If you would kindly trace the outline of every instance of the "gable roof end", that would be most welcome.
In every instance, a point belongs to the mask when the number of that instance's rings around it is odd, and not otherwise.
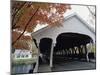
[[[63,22],[64,22],[71,18],[76,17],[79,21],[83,23],[85,27],[86,26],[94,35],[95,33],[95,29],[93,28],[84,20],[76,13],[73,13],[65,17]],[[49,26],[47,26],[43,28],[35,32],[34,31],[32,35],[35,35],[42,32],[43,31],[47,30],[52,27]]]

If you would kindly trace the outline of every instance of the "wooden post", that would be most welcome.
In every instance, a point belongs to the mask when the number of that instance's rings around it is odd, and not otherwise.
[[[78,49],[79,51],[79,55],[78,53],[79,59],[80,61],[81,57],[81,46],[80,45]]]
[[[88,51],[86,45],[85,45],[86,57],[87,62],[89,62]]]
[[[53,66],[53,50],[54,44],[52,43],[50,55],[50,68],[54,67]]]
[[[72,59],[74,59],[74,48],[71,48],[72,52]]]

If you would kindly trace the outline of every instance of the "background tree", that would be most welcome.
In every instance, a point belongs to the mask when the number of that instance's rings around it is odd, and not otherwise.
[[[95,23],[96,13],[96,9],[95,8],[97,7],[93,6],[86,6],[89,12],[89,23],[93,25],[95,28]]]
[[[59,23],[62,23],[64,15],[63,17],[63,14],[69,9],[71,9],[70,5],[68,4],[50,3],[42,3],[32,2],[16,1],[12,1],[11,10],[12,8],[11,12],[12,18],[12,45],[15,46],[17,42],[23,39],[24,40],[32,40],[32,39],[31,35],[28,34],[30,34],[34,31],[34,27],[35,28],[37,24],[43,25],[44,24],[48,24],[50,26],[57,26],[61,24]]]

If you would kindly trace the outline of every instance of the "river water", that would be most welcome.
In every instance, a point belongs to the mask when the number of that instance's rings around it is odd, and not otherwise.
[[[22,73],[26,74],[24,73],[29,73],[29,71],[33,69],[33,64],[22,64],[18,65],[19,64],[12,66],[12,73],[17,74],[24,74]]]

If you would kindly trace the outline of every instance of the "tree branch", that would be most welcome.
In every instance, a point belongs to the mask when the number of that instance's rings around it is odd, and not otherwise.
[[[15,29],[16,27],[15,28],[16,24],[16,22],[14,25],[14,21],[16,14],[20,11],[18,10],[22,10],[21,9],[26,3],[25,1],[15,13],[13,16],[12,23],[12,29]]]
[[[30,22],[35,15],[39,9],[39,6],[37,9],[31,17],[27,23],[23,32],[12,44],[13,45],[19,40],[26,30]]]
[[[87,7],[88,9],[91,14],[95,17],[96,15],[92,12],[88,6]]]

